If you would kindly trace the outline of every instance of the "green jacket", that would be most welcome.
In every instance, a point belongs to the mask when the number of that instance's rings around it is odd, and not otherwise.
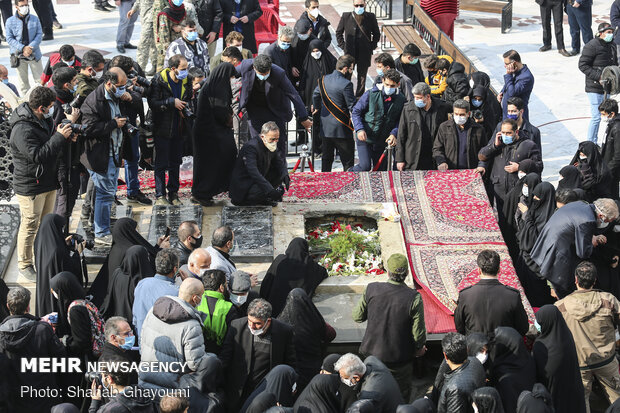
[[[76,92],[74,96],[80,96],[84,98],[96,89],[99,85],[98,80],[89,75],[85,75],[80,72],[77,76],[78,83]]]
[[[207,315],[204,321],[203,333],[206,340],[216,342],[218,346],[221,346],[225,337],[227,330],[226,318],[233,304],[225,299],[223,294],[217,291],[205,291],[203,295],[203,299],[197,309],[199,311]],[[217,299],[213,314],[210,314],[207,297],[212,297]]]
[[[406,103],[405,97],[400,93],[391,95],[392,102],[386,114],[384,110],[384,104],[382,91],[378,89],[374,89],[369,92],[369,103],[368,110],[364,117],[364,129],[367,135],[367,142],[372,143],[385,142],[385,141],[394,127],[394,125],[398,125],[404,104]]]

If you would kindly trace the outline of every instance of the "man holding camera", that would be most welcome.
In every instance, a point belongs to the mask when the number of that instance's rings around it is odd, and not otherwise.
[[[111,208],[116,192],[119,169],[128,152],[124,137],[124,129],[128,119],[121,113],[120,102],[132,100],[130,94],[126,91],[127,77],[122,69],[115,67],[106,72],[102,84],[86,98],[81,108],[85,135],[84,146],[80,159],[83,164],[87,167],[94,185],[95,197],[94,213],[95,239],[96,245],[111,246],[112,238],[110,227],[110,218]]]
[[[178,54],[171,57],[168,62],[169,68],[164,69],[153,78],[149,92],[148,102],[153,114],[153,129],[155,144],[155,165],[156,205],[180,205],[181,202],[178,197],[180,166],[182,162],[182,151],[185,139],[189,139],[190,127],[188,121],[193,114],[189,109],[188,105],[192,98],[192,88],[188,77],[188,62],[186,58]],[[166,171],[168,171],[168,183],[166,188]]]
[[[64,147],[66,141],[72,137],[71,125],[59,125],[54,133],[52,120],[56,95],[53,90],[43,87],[36,87],[30,95],[29,101],[18,106],[12,113],[9,121],[11,126],[10,144],[14,167],[13,178],[13,185],[20,208],[20,226],[17,239],[17,252],[19,273],[30,281],[34,281],[37,277],[33,267],[33,244],[42,216],[52,212],[56,198],[58,158]]]

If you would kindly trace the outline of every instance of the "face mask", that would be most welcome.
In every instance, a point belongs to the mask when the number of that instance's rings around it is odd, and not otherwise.
[[[415,105],[419,108],[423,108],[427,105],[426,104],[423,99],[416,99],[418,98],[414,99]]]
[[[603,38],[604,41],[609,43],[610,42],[613,40],[613,33],[607,33]]]
[[[303,41],[307,40],[309,38],[309,34],[298,34],[298,38]]]
[[[125,92],[126,90],[124,86],[122,87],[116,87],[115,92],[114,90],[114,95],[116,98],[120,98]]]
[[[529,189],[528,187],[524,185],[522,188],[522,192],[523,196],[528,197],[529,193]]]
[[[418,63],[419,62],[419,58],[415,58],[411,60],[410,59],[409,64],[414,65]]]
[[[279,41],[278,43],[279,47],[283,50],[287,50],[290,46],[290,44],[289,42],[285,42]]]
[[[257,76],[259,80],[264,81],[269,77],[270,73],[269,73],[265,75],[261,75],[263,74],[256,73],[256,77]]]
[[[316,52],[311,52],[311,56],[315,59],[318,60],[321,58],[322,52],[320,51]]]
[[[524,172],[518,171],[518,178],[521,179],[525,177],[526,175],[526,173]]]
[[[456,115],[452,117],[454,118],[454,120],[457,125],[463,125],[465,124],[467,120],[467,116],[464,116]]]
[[[609,224],[610,223],[603,221],[599,221],[597,218],[597,228],[602,229],[602,228],[606,228]]]
[[[266,142],[264,139],[263,142],[266,148],[271,152],[275,152],[277,148],[277,142]]]
[[[186,78],[187,78],[188,74],[188,70],[186,69],[182,70],[178,70],[178,71],[176,74],[177,79],[182,80]]]
[[[479,360],[481,364],[483,364],[487,361],[488,357],[488,356],[486,353],[480,352],[476,354],[476,358]]]
[[[198,38],[198,33],[194,31],[195,32],[188,32],[186,38],[188,41],[193,42],[197,40]]]
[[[210,269],[208,268],[203,268],[199,269],[199,275],[198,273],[199,278],[202,278],[206,272],[206,271]]]
[[[248,326],[249,329],[252,335],[257,336],[259,336],[263,334],[264,332],[264,327],[261,329],[253,329]]]
[[[29,6],[20,6],[18,9],[19,13],[23,16],[28,15],[29,13]]]
[[[54,106],[52,106],[47,113],[43,114],[44,118],[47,119],[51,118],[53,116],[54,112]]]
[[[120,349],[121,348],[125,350],[131,350],[135,343],[135,336],[132,335],[125,338],[125,340],[124,344],[120,345]]]
[[[103,75],[103,70],[99,72],[94,71],[94,75],[91,77],[94,77],[96,79],[100,79]]]
[[[377,69],[376,71],[378,76],[382,77],[384,74],[383,70],[378,68]]]
[[[195,249],[199,248],[202,244],[203,240],[203,236],[202,235],[199,237],[194,237],[192,236],[193,241],[194,239],[194,243],[192,243],[193,248]]]
[[[508,119],[517,120],[519,115],[517,114],[507,114],[507,117]]]
[[[355,9],[355,13],[358,15],[362,15],[364,12],[365,8],[363,7],[356,7]]]
[[[71,67],[74,64],[75,60],[74,58],[73,60],[69,61],[65,61],[63,60],[64,63],[68,65],[67,66]]]
[[[353,382],[352,379],[347,379],[341,378],[341,382],[348,386],[349,387],[353,387],[357,384]]]
[[[3,80],[2,78],[2,82],[5,84],[8,84],[9,82],[8,78],[4,78]]]
[[[72,93],[75,93],[77,91],[78,85],[76,84],[74,85],[73,86],[71,90]]]
[[[482,100],[478,100],[474,99],[473,101],[472,99],[472,105],[475,107],[480,107],[482,104],[483,103]]]
[[[318,8],[316,9],[314,9],[309,12],[309,13],[312,17],[316,19],[316,17],[317,19],[320,13]]]
[[[58,294],[54,291],[52,291],[52,294],[54,298],[58,300],[59,299]]]
[[[244,304],[247,300],[248,295],[238,295],[231,293],[230,296],[230,301],[234,304],[238,306],[240,306]]]
[[[394,87],[385,87],[384,86],[383,91],[387,96],[389,96],[395,93],[397,89]]]
[[[541,327],[539,323],[538,323],[536,319],[534,322],[534,325],[536,329],[540,334],[541,331]]]
[[[507,136],[509,135],[502,134],[502,140],[504,144],[509,145],[513,143],[514,139],[512,136]]]
[[[183,0],[173,0],[172,2],[175,6],[179,7],[183,4]]]
[[[586,161],[587,160],[587,156],[585,155],[579,155],[579,159],[583,161]]]

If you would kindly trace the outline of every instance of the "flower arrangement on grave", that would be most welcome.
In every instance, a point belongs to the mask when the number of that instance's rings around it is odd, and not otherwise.
[[[307,236],[311,252],[320,256],[318,263],[326,268],[330,276],[373,275],[385,273],[382,262],[378,229],[366,229],[360,224],[342,226],[338,220],[318,226],[310,231]]]

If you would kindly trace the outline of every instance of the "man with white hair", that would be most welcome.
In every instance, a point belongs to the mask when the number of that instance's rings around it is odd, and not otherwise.
[[[395,411],[399,405],[404,403],[398,384],[386,366],[380,360],[373,356],[369,356],[363,361],[357,356],[351,353],[347,353],[341,357],[334,365],[334,370],[338,372],[342,383],[350,387],[354,387],[359,391],[358,400],[368,399],[374,401],[375,412],[380,413],[391,413]]]
[[[292,41],[295,37],[295,33],[292,27],[288,26],[280,26],[278,32],[278,40],[271,44],[265,49],[264,53],[269,56],[274,64],[285,70],[287,76],[294,84],[294,77],[292,72],[291,44]]]
[[[605,227],[617,219],[619,214],[618,207],[612,199],[603,198],[595,200],[592,205],[581,202],[572,202],[557,210],[551,217],[542,230],[530,254],[533,261],[538,268],[534,268],[550,285],[552,296],[562,299],[575,290],[574,275],[576,267],[579,261],[588,259],[592,254],[594,247],[605,244],[607,240],[604,235],[597,235],[597,231]]]

